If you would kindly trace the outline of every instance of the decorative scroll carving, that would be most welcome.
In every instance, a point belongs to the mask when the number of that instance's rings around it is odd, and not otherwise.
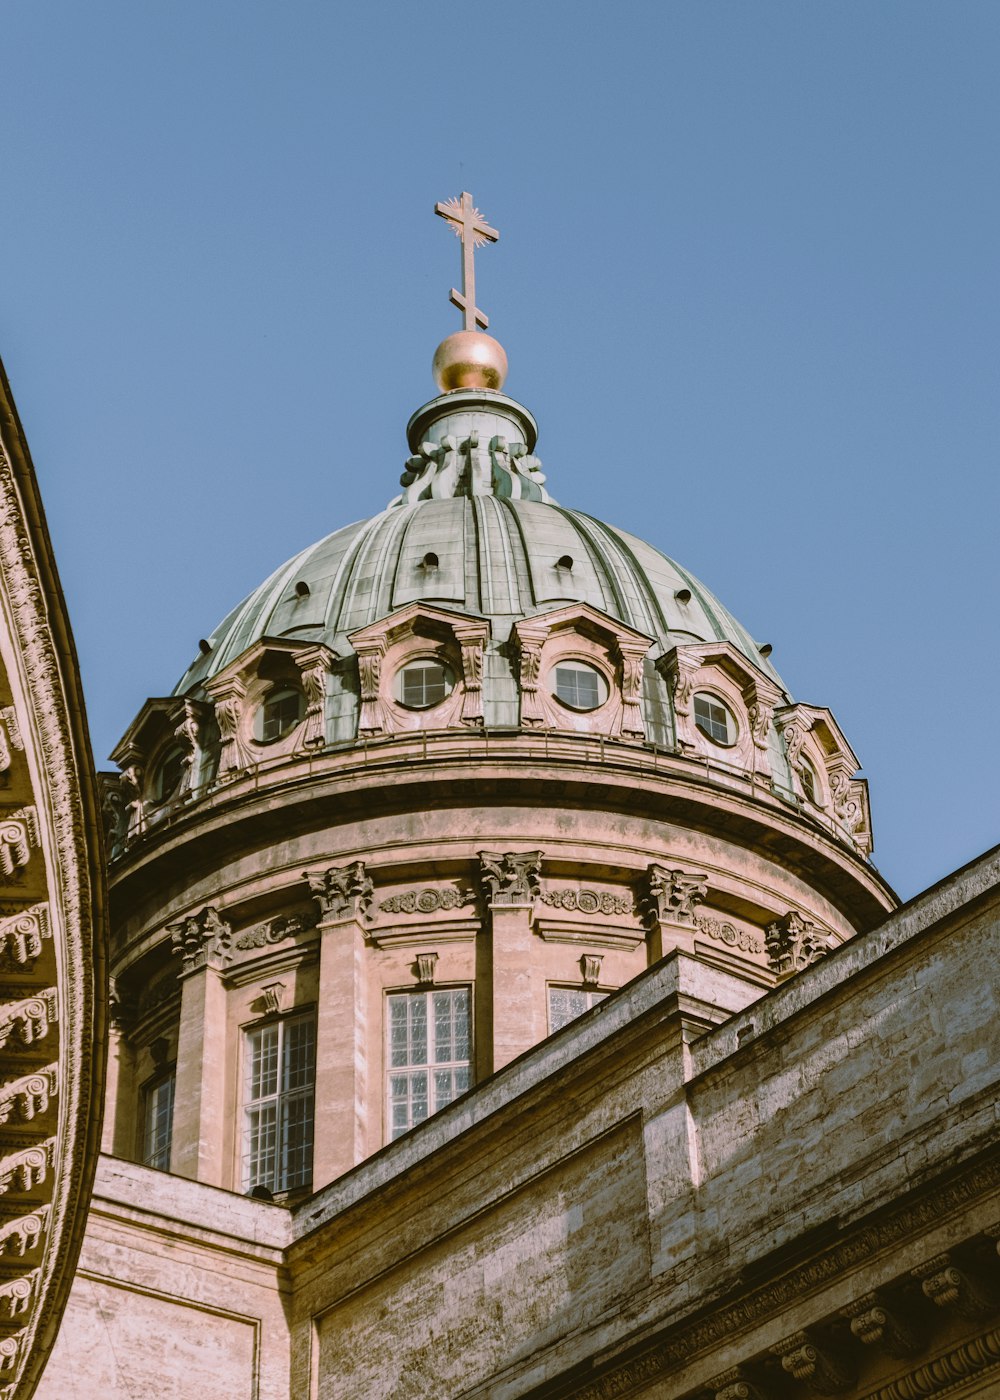
[[[381,664],[387,648],[387,640],[382,634],[365,643],[357,643],[361,704],[359,720],[359,733],[373,735],[383,732],[387,728],[385,711],[381,699]]]
[[[11,1255],[21,1257],[33,1251],[43,1243],[45,1232],[48,1225],[49,1207],[45,1206],[27,1215],[13,1219],[0,1225],[0,1256]]]
[[[200,731],[201,723],[200,706],[194,700],[184,699],[174,717],[175,723],[173,734],[182,751],[181,774],[175,793],[175,801],[182,801],[190,795],[195,785],[195,774],[200,748]]]
[[[772,1354],[780,1358],[782,1368],[797,1380],[805,1381],[817,1392],[824,1395],[835,1395],[853,1385],[855,1373],[845,1358],[821,1348],[804,1333],[798,1333],[772,1349]]]
[[[6,1375],[16,1370],[21,1357],[21,1352],[27,1333],[26,1328],[3,1338],[0,1342],[0,1375]]]
[[[920,1341],[917,1333],[899,1314],[880,1299],[876,1293],[870,1293],[843,1311],[842,1316],[849,1321],[852,1335],[865,1346],[879,1346],[895,1357],[902,1358],[913,1354],[919,1349]]]
[[[53,1136],[40,1143],[0,1158],[0,1195],[12,1191],[29,1191],[42,1184],[53,1164],[56,1140]]]
[[[681,749],[694,747],[695,742],[691,717],[691,706],[697,675],[701,667],[701,659],[690,656],[682,648],[675,648],[657,662],[657,666],[665,678],[671,693],[675,724],[676,744]]]
[[[837,819],[846,829],[863,857],[871,853],[872,845],[866,786],[863,780],[851,778],[843,768],[829,768],[828,772],[833,809]]]
[[[263,1015],[275,1015],[281,1010],[286,989],[285,984],[279,981],[262,985],[262,991]]]
[[[690,926],[694,924],[696,906],[704,900],[708,891],[707,876],[701,873],[691,873],[678,869],[670,869],[652,862],[647,869],[648,894],[642,905],[642,911],[649,926],[668,923]]]
[[[0,1124],[6,1124],[13,1119],[28,1122],[46,1112],[52,1099],[57,1094],[58,1080],[58,1069],[54,1063],[4,1085],[0,1090]]]
[[[44,1039],[57,1019],[57,993],[55,988],[49,988],[36,995],[14,1003],[9,1003],[0,1010],[0,1049],[8,1052],[32,1045]]]
[[[763,1393],[748,1380],[742,1367],[738,1366],[728,1370],[710,1382],[707,1388],[710,1393],[714,1394],[714,1400],[764,1400]]]
[[[352,918],[370,921],[373,917],[371,910],[374,892],[373,882],[366,872],[365,863],[359,860],[342,867],[332,867],[317,875],[304,874],[311,894],[317,903],[321,920]]]
[[[490,903],[502,905],[530,903],[539,892],[542,851],[498,853],[482,851],[478,853],[481,864],[481,878],[487,890]]]
[[[0,821],[0,878],[10,882],[29,861],[31,848],[39,845],[39,839],[36,810],[32,805],[16,811]]]
[[[437,952],[417,954],[415,961],[416,972],[418,982],[423,985],[431,985],[435,982],[436,967],[440,957]]]
[[[563,888],[544,890],[540,896],[542,903],[569,911],[587,914],[620,915],[632,915],[635,911],[634,901],[631,896],[584,889]]]
[[[30,1306],[39,1276],[38,1270],[33,1270],[0,1285],[0,1320],[9,1321],[22,1315]]]
[[[804,968],[819,959],[835,945],[831,936],[810,919],[794,911],[788,911],[785,915],[768,926],[765,935],[765,946],[769,964],[777,977],[785,977]]]
[[[385,899],[379,905],[380,910],[390,913],[431,913],[441,910],[451,910],[475,903],[476,896],[473,890],[444,887],[439,889],[432,888],[412,889]]]
[[[146,827],[145,804],[143,793],[143,768],[137,761],[123,764],[120,779],[120,786],[126,818],[126,841],[130,842],[138,837]]]
[[[215,679],[206,685],[212,701],[220,738],[220,748],[217,777],[219,781],[228,781],[247,768],[249,761],[241,735],[247,690],[244,680],[238,676],[226,676]]]
[[[11,746],[18,751],[24,751],[24,744],[16,711],[13,706],[6,706],[0,709],[0,716]]]
[[[634,641],[620,636],[616,638],[621,667],[622,703],[623,707],[621,729],[623,735],[640,738],[645,738],[645,727],[641,705],[644,658],[649,649],[648,641]]]
[[[489,629],[480,621],[473,619],[468,622],[456,621],[453,625],[454,634],[460,646],[463,676],[463,696],[461,716],[462,723],[471,726],[483,725],[483,711],[482,690],[484,651]]]
[[[242,951],[266,946],[284,941],[315,926],[316,918],[314,914],[281,916],[254,926],[244,932],[235,940],[234,947]]]
[[[306,703],[301,742],[302,747],[307,748],[322,746],[326,741],[325,724],[326,704],[330,674],[331,654],[325,646],[308,647],[295,654],[294,659],[299,671]]]
[[[580,959],[582,980],[585,987],[595,987],[599,985],[601,968],[603,960],[603,955],[583,954]]]
[[[8,970],[31,971],[35,961],[42,953],[45,940],[52,938],[48,903],[41,903],[32,906],[20,913],[0,919],[0,967]]]
[[[406,460],[400,480],[404,492],[389,505],[411,504],[423,500],[492,494],[511,499],[526,499],[552,503],[544,487],[545,477],[538,458],[530,454],[525,442],[495,434],[487,445],[481,444],[478,432],[474,432],[460,443],[454,435],[447,435],[438,443],[431,440],[422,440],[416,452]]]
[[[544,725],[545,715],[539,691],[539,680],[541,665],[542,646],[548,633],[547,624],[532,619],[518,623],[515,633],[518,663],[518,675],[521,698],[520,717],[522,726],[535,727]]]
[[[204,967],[222,969],[232,961],[232,937],[230,925],[223,919],[215,907],[209,906],[196,913],[168,926],[173,954],[181,956],[181,975],[185,976]]]
[[[694,920],[695,926],[702,932],[713,939],[745,952],[759,954],[764,952],[764,941],[761,935],[742,929],[738,929],[729,922],[716,919],[706,915],[696,914]]]
[[[923,1294],[937,1306],[948,1310],[968,1321],[976,1321],[996,1310],[1000,1299],[967,1273],[953,1264],[948,1254],[941,1254],[912,1271],[912,1276],[920,1281]]]

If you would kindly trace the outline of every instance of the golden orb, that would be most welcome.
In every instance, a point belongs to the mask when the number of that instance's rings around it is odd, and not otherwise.
[[[507,357],[501,345],[490,336],[478,331],[463,330],[449,335],[438,347],[433,358],[433,374],[438,387],[444,392],[466,388],[500,390],[506,378],[508,366]]]

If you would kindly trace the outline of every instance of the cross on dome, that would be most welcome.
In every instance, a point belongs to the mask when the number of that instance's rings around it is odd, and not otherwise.
[[[476,306],[474,252],[476,247],[499,240],[499,232],[486,224],[480,212],[474,207],[471,194],[463,191],[460,198],[436,203],[434,212],[451,224],[457,236],[461,238],[463,258],[462,266],[463,276],[462,293],[452,287],[449,300],[463,313],[465,331],[488,328],[489,318]]]

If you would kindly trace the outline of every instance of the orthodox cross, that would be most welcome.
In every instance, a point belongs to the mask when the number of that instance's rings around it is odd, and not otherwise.
[[[464,326],[465,330],[486,329],[489,324],[488,317],[476,307],[474,255],[475,248],[489,242],[497,242],[500,233],[486,224],[478,210],[474,207],[471,194],[463,192],[460,198],[435,204],[435,213],[446,219],[462,241],[463,261],[463,285],[461,293],[452,287],[449,300],[464,314]]]

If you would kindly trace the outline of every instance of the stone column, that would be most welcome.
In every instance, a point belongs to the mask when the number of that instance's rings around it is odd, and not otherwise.
[[[215,908],[209,907],[169,927],[173,952],[180,957],[181,1001],[178,1038],[170,1171],[201,1182],[222,1187],[232,1186],[225,1151],[227,1112],[232,1101],[230,1086],[233,1071],[227,1053],[227,993],[221,975],[231,960],[231,930]]]
[[[361,860],[347,866],[330,868],[320,874],[305,876],[320,913],[318,927],[321,933],[317,1033],[313,1186],[316,1190],[342,1175],[369,1154],[370,1114],[377,1117],[381,1086],[370,1083],[368,1060],[369,1017],[368,1004],[368,929],[374,888]]]
[[[480,852],[481,874],[490,914],[490,955],[491,975],[489,1017],[492,1036],[492,1071],[497,1070],[545,1038],[547,1030],[544,974],[538,962],[532,919],[534,899],[538,892],[542,851],[525,852]]]

